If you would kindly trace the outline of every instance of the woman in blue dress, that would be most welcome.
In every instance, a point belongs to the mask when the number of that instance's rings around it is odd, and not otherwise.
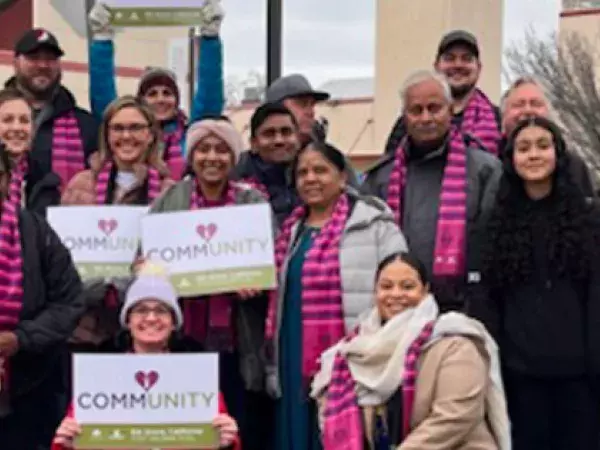
[[[276,243],[279,289],[270,301],[267,325],[267,338],[271,348],[267,373],[267,389],[277,400],[275,427],[275,449],[280,450],[316,450],[321,448],[315,404],[307,397],[311,379],[319,368],[318,357],[322,351],[338,341],[356,326],[359,314],[371,308],[376,266],[389,254],[407,249],[405,240],[397,226],[389,209],[384,203],[371,197],[363,197],[347,186],[345,159],[341,152],[328,144],[312,143],[300,151],[293,165],[294,182],[302,203],[285,222]]]

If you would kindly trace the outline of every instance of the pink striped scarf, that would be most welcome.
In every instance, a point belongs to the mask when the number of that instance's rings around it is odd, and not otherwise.
[[[318,358],[322,352],[343,338],[345,334],[345,327],[343,317],[341,277],[339,256],[340,242],[349,213],[349,202],[347,194],[342,194],[336,204],[332,216],[315,238],[312,248],[307,252],[302,271],[302,314],[303,334],[302,375],[308,381],[319,369]],[[307,206],[298,206],[284,223],[275,245],[275,254],[279,281],[282,282],[282,269],[289,250],[294,225],[298,224],[307,214]],[[269,341],[274,340],[277,317],[278,300],[276,292],[272,292],[270,299],[266,328],[266,336]]]
[[[112,161],[108,160],[104,164],[100,172],[98,173],[96,181],[96,201],[98,205],[102,205],[107,204],[108,187],[112,170],[114,165]],[[147,185],[147,192],[148,204],[150,204],[160,195],[161,187],[161,177],[157,169],[148,166]]]
[[[331,380],[326,393],[324,415],[323,445],[325,450],[363,450],[365,440],[361,409],[359,405],[355,389],[355,384],[346,359],[339,352],[335,357],[332,371]],[[433,321],[425,325],[421,332],[408,348],[404,364],[404,372],[402,382],[403,421],[402,426],[402,437],[406,438],[410,432],[412,412],[414,407],[417,376],[418,378],[418,361],[424,346],[431,337],[435,323]]]
[[[179,181],[182,177],[185,167],[185,159],[184,159],[181,145],[182,139],[185,133],[187,119],[183,113],[179,112],[176,119],[176,125],[174,130],[163,135],[163,140],[165,148],[163,159],[169,169],[171,178],[176,181]]]
[[[232,322],[233,308],[232,295],[224,294],[217,294],[203,298],[183,299],[184,329],[185,334],[194,338],[203,343],[207,351],[231,351],[234,347],[234,327]],[[233,182],[229,182],[222,200],[218,202],[209,202],[202,194],[197,178],[194,179],[190,202],[190,209],[194,210],[236,204],[236,196],[237,190]]]
[[[257,179],[258,178],[252,177],[248,177],[250,178],[244,178],[240,180],[239,181],[248,185],[254,189],[262,194],[267,201],[271,200],[270,199],[270,195],[266,186]]]
[[[18,220],[18,215],[21,205],[24,179],[28,169],[27,158],[22,158],[12,171],[7,198],[3,201],[0,222],[0,332],[13,331],[19,323],[23,297],[23,265],[21,243]],[[6,360],[1,365],[5,373],[2,377],[2,390],[6,389],[10,382],[10,361]]]
[[[461,276],[464,272],[466,264],[466,232],[467,196],[466,192],[467,180],[467,153],[463,137],[457,130],[453,130],[450,139],[449,152],[441,187],[441,194],[434,252],[433,275],[437,277],[452,276]],[[402,203],[406,179],[406,160],[405,149],[407,142],[406,137],[399,146],[390,178],[387,195],[387,202],[394,213],[397,223],[402,227]]]
[[[78,122],[73,111],[61,117],[55,119],[53,127],[52,156],[52,171],[61,179],[60,189],[61,193],[73,176],[85,169],[85,164],[84,147]]]
[[[479,139],[487,151],[497,156],[499,153],[499,144],[502,138],[501,134],[492,103],[482,91],[476,89],[466,107],[460,130],[462,134],[470,134]]]

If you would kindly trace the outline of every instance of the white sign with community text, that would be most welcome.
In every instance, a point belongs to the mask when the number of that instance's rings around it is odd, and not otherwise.
[[[63,206],[48,208],[47,218],[50,224],[70,252],[82,278],[121,276],[126,276],[130,274],[130,268],[139,247],[140,227],[140,219],[149,209],[145,206]]]
[[[269,203],[260,204],[201,209],[192,211],[146,215],[142,220],[142,245],[145,258],[168,266],[172,281],[181,296],[193,296],[223,292],[235,292],[242,289],[269,289],[275,287],[275,270],[272,217]]]
[[[218,413],[219,398],[218,377],[218,354],[183,354],[77,354],[73,356],[73,405],[75,418],[83,429],[75,448],[190,448],[214,448],[217,438],[212,422]]]

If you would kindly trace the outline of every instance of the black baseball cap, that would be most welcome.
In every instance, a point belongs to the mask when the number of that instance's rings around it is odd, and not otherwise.
[[[463,30],[455,30],[444,35],[438,46],[437,59],[451,47],[458,44],[464,45],[469,48],[475,57],[479,58],[479,54],[480,54],[478,42],[475,36],[470,32]]]
[[[330,98],[330,94],[322,91],[314,90],[307,78],[299,74],[294,74],[279,78],[270,85],[266,92],[266,100],[270,103],[277,103],[282,101],[287,98],[307,96],[312,97],[318,102],[325,101]]]
[[[17,42],[14,49],[15,56],[31,53],[43,48],[53,51],[59,57],[63,56],[64,52],[59,45],[58,41],[54,35],[45,29],[39,28],[35,28],[27,31]]]

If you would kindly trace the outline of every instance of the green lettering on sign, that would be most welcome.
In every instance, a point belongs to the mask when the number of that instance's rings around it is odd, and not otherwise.
[[[112,14],[111,22],[113,26],[122,27],[140,27],[163,26],[189,26],[200,25],[202,22],[203,12],[201,8],[141,8],[111,8]]]
[[[179,295],[183,297],[201,295],[222,292],[235,292],[241,289],[255,289],[262,290],[272,288],[276,283],[275,267],[271,266],[261,266],[263,267],[241,268],[216,270],[197,273],[176,274],[171,276],[171,281],[175,287]]]
[[[98,425],[87,424],[82,427],[82,433],[76,444],[76,449],[121,449],[125,448],[132,449],[164,448],[175,449],[213,449],[218,447],[218,433],[211,424],[185,424],[129,425],[110,425],[106,424]]]

